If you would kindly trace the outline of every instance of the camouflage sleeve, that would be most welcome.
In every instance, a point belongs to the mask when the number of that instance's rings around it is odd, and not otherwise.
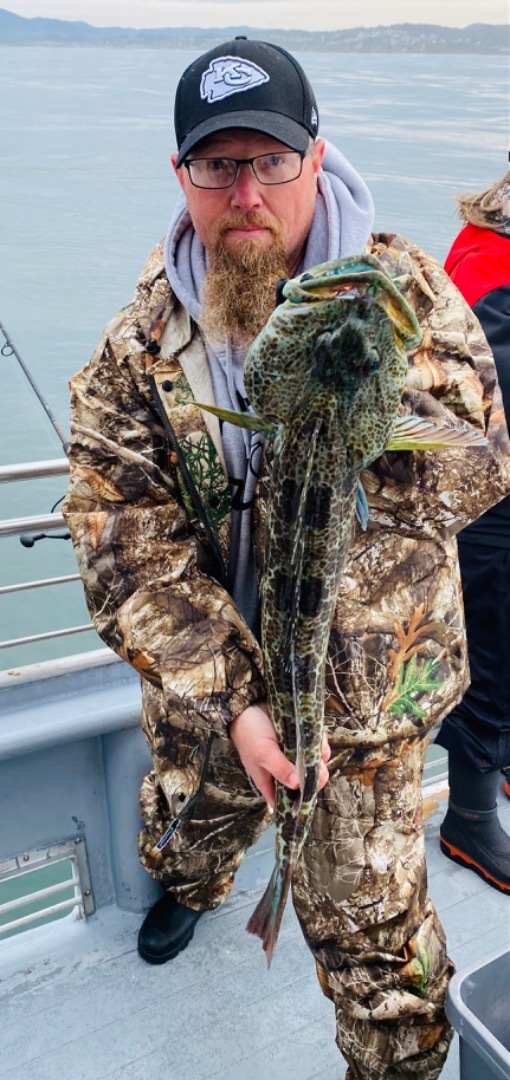
[[[226,734],[228,722],[251,703],[265,698],[261,649],[227,593],[212,576],[206,547],[192,530],[180,498],[171,459],[160,424],[143,381],[135,374],[132,354],[119,327],[122,316],[106,332],[90,364],[71,380],[71,478],[63,510],[73,541],[90,613],[102,640],[153,684],[162,689],[165,700],[192,724]]]
[[[488,444],[484,447],[384,454],[362,477],[368,498],[372,526],[397,528],[404,536],[445,538],[455,534],[510,492],[510,444],[494,360],[478,320],[446,273],[434,259],[400,236],[378,234],[371,238],[369,248],[395,276],[396,283],[416,313],[423,331],[422,344],[409,356],[409,371],[402,402],[402,413],[415,414],[451,427],[473,426],[487,436]]]

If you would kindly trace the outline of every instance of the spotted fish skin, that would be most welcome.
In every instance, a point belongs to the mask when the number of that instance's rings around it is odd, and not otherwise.
[[[435,424],[417,416],[397,415],[408,370],[407,351],[421,343],[418,319],[376,257],[366,254],[319,265],[283,286],[284,303],[278,307],[250,349],[245,366],[245,385],[257,415],[237,413],[199,403],[201,408],[232,424],[266,432],[273,443],[274,461],[266,531],[265,567],[262,583],[262,640],[268,700],[280,748],[297,767],[301,787],[297,793],[275,785],[276,860],[272,878],[246,929],[262,938],[269,964],[274,949],[294,867],[299,859],[315,807],[321,760],[324,708],[325,661],[343,567],[349,550],[355,513],[365,528],[368,509],[358,474],[387,450],[419,450],[486,445],[487,441],[475,428]]]
[[[246,928],[261,937],[269,964],[274,950],[293,871],[302,849],[316,802],[323,741],[325,659],[341,575],[352,537],[360,471],[383,453],[392,433],[407,373],[407,349],[420,342],[421,333],[415,316],[374,256],[324,263],[284,286],[285,303],[278,307],[250,350],[245,367],[245,383],[252,406],[262,420],[275,425],[272,485],[267,521],[265,567],[261,588],[262,610],[262,638],[269,707],[281,750],[297,766],[301,789],[296,793],[277,783],[275,804],[276,864],[268,887]]]

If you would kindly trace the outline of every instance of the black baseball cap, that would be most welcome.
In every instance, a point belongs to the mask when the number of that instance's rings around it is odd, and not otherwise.
[[[178,166],[200,140],[215,132],[230,128],[245,128],[269,135],[293,149],[304,153],[309,144],[309,138],[317,136],[319,119],[316,99],[307,77],[298,62],[285,50],[279,46],[239,36],[204,53],[184,71],[176,91],[174,118],[178,152]]]

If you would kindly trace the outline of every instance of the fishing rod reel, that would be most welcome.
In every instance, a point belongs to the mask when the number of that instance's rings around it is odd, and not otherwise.
[[[43,533],[25,534],[19,535],[20,543],[26,548],[30,548],[34,546],[36,542],[42,539],[46,539],[67,540],[71,538],[70,532],[66,532],[62,534]]]
[[[26,548],[32,548],[36,542],[43,539],[67,540],[71,539],[71,533],[67,530],[63,533],[44,533],[46,532],[21,534],[19,538],[21,544]],[[53,513],[58,505],[62,502],[64,496],[61,496],[51,509],[50,513]]]

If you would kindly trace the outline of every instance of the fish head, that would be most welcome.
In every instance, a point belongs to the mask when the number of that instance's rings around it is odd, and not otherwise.
[[[275,310],[249,351],[245,368],[245,383],[252,405],[259,415],[286,425],[303,409],[320,408],[325,398],[334,398],[339,430],[353,468],[359,469],[383,452],[401,398],[407,372],[407,350],[420,344],[421,332],[415,315],[378,259],[369,254],[322,264],[287,282],[281,290],[285,301]]]

